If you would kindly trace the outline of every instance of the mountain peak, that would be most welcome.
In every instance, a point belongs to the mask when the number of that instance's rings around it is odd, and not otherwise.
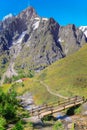
[[[11,75],[15,74],[16,76],[16,73],[11,73],[14,72],[12,67],[14,63],[15,65],[15,69],[17,70],[21,69],[30,70],[32,69],[38,72],[54,62],[68,55],[72,54],[76,51],[85,43],[86,43],[86,39],[84,33],[77,28],[76,28],[74,24],[70,24],[66,26],[62,27],[52,18],[49,18],[49,19],[38,16],[34,8],[32,7],[28,7],[28,8],[22,11],[18,16],[7,19],[6,20],[1,22],[0,25],[0,54],[1,54],[8,51],[9,52],[9,56],[11,56],[11,60],[9,60],[9,62],[12,61],[14,62],[9,66]]]
[[[36,13],[35,9],[31,6],[26,9],[21,12],[27,13],[33,15],[31,14],[36,14]]]
[[[34,18],[38,15],[37,14],[34,8],[32,7],[28,7],[28,8],[22,11],[18,16],[23,19],[29,18],[28,19]]]
[[[72,30],[76,30],[76,26],[73,24],[68,24],[66,27]]]

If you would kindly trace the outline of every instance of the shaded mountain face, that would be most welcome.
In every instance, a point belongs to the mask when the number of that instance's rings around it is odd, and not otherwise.
[[[3,52],[7,51],[10,53],[8,53],[11,57],[10,62],[14,62],[15,66],[14,66],[17,70],[21,69],[25,69],[25,68],[29,69],[33,69],[37,71],[40,70],[44,69],[47,66],[51,64],[57,60],[75,52],[76,51],[84,44],[86,43],[86,38],[83,32],[77,28],[76,29],[75,25],[68,25],[63,27],[58,24],[53,18],[48,19],[39,17],[35,11],[34,8],[30,7],[23,11],[17,16],[13,16],[8,18],[3,21],[0,22],[0,56]]]
[[[64,27],[60,27],[59,34],[58,33],[59,37],[59,40],[63,48],[63,50],[65,54],[66,55],[71,54],[78,50],[79,48],[83,46],[84,43],[86,43],[86,38],[83,32],[77,28],[76,28],[74,24],[70,25],[70,24]]]

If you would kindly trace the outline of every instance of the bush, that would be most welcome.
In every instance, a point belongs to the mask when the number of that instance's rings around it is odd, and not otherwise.
[[[59,121],[58,121],[54,124],[53,129],[54,130],[64,130],[62,123]]]
[[[5,77],[4,83],[11,83],[12,82],[12,78]]]
[[[3,93],[1,89],[0,90],[0,104],[5,101],[6,97],[4,93]]]
[[[79,114],[81,111],[80,105],[79,105],[72,107],[67,110],[66,115],[70,115],[69,116],[76,114]]]
[[[73,122],[72,124],[72,128],[69,130],[75,130],[74,127],[75,126]]]
[[[16,109],[18,106],[17,102],[18,102],[16,98],[16,94],[12,89],[12,92],[5,94],[1,91],[0,92],[0,115],[6,119],[7,121],[10,120],[15,119],[16,115],[17,111],[16,113],[17,109]]]
[[[13,130],[24,130],[23,125],[21,121],[19,121],[14,127],[14,128],[11,129]]]
[[[22,113],[20,118],[19,111],[19,106],[18,101],[16,97],[17,95],[15,91],[14,90],[10,90],[9,93],[6,94],[1,91],[0,92],[0,130],[7,130],[5,128],[6,122],[7,124],[12,123],[16,123],[15,127],[11,130],[23,130],[23,122],[19,121],[22,116]]]
[[[4,128],[6,124],[6,122],[5,118],[1,117],[0,118],[0,130],[5,130],[5,128]]]
[[[49,121],[54,120],[54,117],[51,115],[46,115],[48,116],[44,116],[42,119],[42,121]]]
[[[4,107],[4,110],[2,114],[5,118],[6,120],[10,120],[15,118],[16,116],[16,110],[13,104],[6,103]]]
[[[75,109],[75,114],[80,114],[81,112],[81,106]]]
[[[0,125],[0,130],[7,130],[2,126]]]
[[[34,76],[34,71],[33,70],[29,70],[29,75],[28,76],[29,78],[33,78]]]

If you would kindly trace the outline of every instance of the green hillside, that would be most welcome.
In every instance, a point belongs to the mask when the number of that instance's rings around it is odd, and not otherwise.
[[[54,63],[49,67],[47,68],[42,72],[41,73],[38,77],[39,80],[42,80],[50,87],[51,91],[56,92],[54,93],[59,93],[63,95],[68,96],[79,95],[87,97],[87,45],[84,45],[79,51],[72,55],[58,61]]]
[[[22,82],[24,83],[14,84],[14,86],[16,91],[20,94],[22,94],[28,91],[34,96],[34,100],[36,104],[48,103],[51,102],[60,100],[60,98],[59,97],[54,95],[55,94],[60,94],[61,95],[67,97],[69,97],[77,95],[84,96],[87,98],[87,45],[84,45],[79,51],[72,55],[62,59],[54,63],[48,67],[44,70],[42,71],[34,77],[32,78],[25,78],[27,79]],[[49,90],[54,93],[54,94],[50,93],[48,91],[46,86],[45,86],[46,84],[48,86]],[[6,86],[3,87],[4,91],[7,91],[7,89],[5,89],[10,87]],[[43,83],[45,84],[44,86],[43,84]],[[41,82],[42,80],[42,83]]]
[[[30,80],[24,81],[24,87],[17,87],[17,89],[19,93],[23,93],[28,90],[34,94],[35,100],[38,104],[38,102],[41,103],[47,102],[47,100],[50,99],[48,102],[52,101],[54,100],[54,96],[50,94],[48,94],[46,87],[38,82],[36,81],[43,81],[47,86],[48,84],[49,89],[56,94],[60,94],[64,96],[69,97],[77,95],[84,96],[87,98],[87,45],[84,45],[79,51],[72,55],[58,61],[54,63],[50,66],[48,67],[40,73],[34,77],[34,78]],[[57,101],[58,99],[58,97],[55,98]],[[43,100],[44,98],[44,102]]]

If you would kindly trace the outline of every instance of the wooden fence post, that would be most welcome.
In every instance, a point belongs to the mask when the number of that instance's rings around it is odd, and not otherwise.
[[[39,109],[37,110],[38,114],[38,118],[39,118],[39,114],[40,110]]]
[[[51,112],[53,115],[53,106],[51,106]]]
[[[46,104],[46,110],[48,108],[48,104]]]
[[[84,103],[85,100],[85,97],[83,95],[82,99]]]
[[[77,96],[75,96],[75,100],[77,100]]]
[[[64,107],[63,105],[65,111],[65,101],[64,103]]]
[[[58,105],[60,105],[60,101],[58,101]]]
[[[70,102],[70,98],[68,98],[69,104]]]
[[[32,112],[32,116],[33,114],[33,107],[31,111],[32,111],[31,114]]]

